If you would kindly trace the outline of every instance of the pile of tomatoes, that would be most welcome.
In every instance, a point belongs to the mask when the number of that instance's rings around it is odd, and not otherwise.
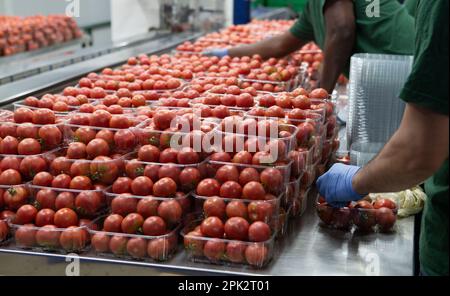
[[[349,203],[346,207],[338,208],[334,208],[327,203],[323,197],[320,197],[316,205],[317,213],[324,224],[340,229],[349,230],[353,225],[358,230],[362,232],[369,232],[375,230],[386,232],[392,231],[396,221],[398,207],[391,199],[379,198],[373,201],[368,197],[359,201]]]
[[[32,16],[23,18],[10,16],[0,16],[0,56],[8,56],[27,51],[32,51],[52,45],[58,44],[82,37],[82,34],[74,19],[64,15],[52,15],[48,16]]]

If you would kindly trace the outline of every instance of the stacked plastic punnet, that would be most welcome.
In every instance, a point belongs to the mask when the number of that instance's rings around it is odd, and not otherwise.
[[[9,56],[23,52],[37,50],[37,49],[59,44],[75,39],[80,38],[82,34],[74,19],[63,15],[52,15],[48,16],[32,16],[23,18],[10,16],[0,16],[0,56]]]
[[[16,248],[43,252],[76,253],[91,252],[98,256],[117,258],[121,260],[165,261],[182,248],[177,243],[183,235],[183,247],[189,259],[218,264],[236,264],[262,268],[274,259],[278,241],[284,239],[290,218],[301,216],[305,209],[310,188],[329,160],[328,144],[335,145],[336,125],[333,104],[323,89],[308,91],[302,88],[301,70],[291,58],[262,60],[259,56],[236,58],[177,54],[171,55],[141,55],[129,58],[125,64],[85,75],[76,85],[67,87],[60,93],[27,98],[15,104],[13,112],[0,112],[0,243]],[[231,28],[232,36],[251,34],[254,30],[239,26]],[[273,23],[272,30],[284,28],[285,23]],[[270,25],[266,22],[250,26]]]

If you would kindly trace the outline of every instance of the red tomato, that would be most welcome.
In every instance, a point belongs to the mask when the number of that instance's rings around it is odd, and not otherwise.
[[[87,242],[87,236],[85,230],[77,227],[69,227],[61,233],[60,239],[60,243],[63,249],[69,252],[80,251],[86,246]]]
[[[33,185],[38,186],[46,187],[50,187],[53,180],[53,176],[50,173],[46,172],[41,172],[37,174],[36,174],[33,179]]]
[[[224,226],[222,221],[217,217],[207,217],[201,224],[201,233],[209,237],[219,238],[223,238],[224,234]]]
[[[232,181],[237,182],[239,179],[239,172],[236,166],[232,165],[223,165],[218,169],[216,173],[215,178],[217,180],[221,183],[224,183],[228,181]]]
[[[159,148],[155,147],[157,146],[149,145],[144,145],[146,146],[142,146],[138,151],[138,158],[140,161],[149,162],[157,162],[159,161],[160,153]]]
[[[72,180],[70,176],[65,174],[60,174],[53,179],[52,183],[52,187],[59,188],[66,188],[66,189],[70,188],[70,184]]]
[[[65,208],[74,209],[75,207],[75,199],[74,195],[70,192],[62,192],[57,195],[54,203],[56,210],[59,210]]]
[[[153,185],[153,192],[155,196],[160,197],[169,197],[173,196],[176,192],[177,188],[176,182],[171,179],[166,177],[159,180]]]
[[[4,192],[3,197],[4,203],[8,209],[12,211],[17,210],[22,206],[26,204],[29,194],[27,190],[23,187],[12,187],[10,188]]]
[[[158,171],[158,178],[161,179],[166,177],[170,178],[177,183],[179,183],[179,176],[181,172],[179,167],[175,165],[169,164],[167,165],[161,166]]]
[[[145,235],[152,236],[160,236],[165,234],[167,230],[166,224],[164,220],[160,217],[156,216],[151,216],[146,219],[142,227],[142,230]]]
[[[50,168],[51,172],[53,175],[64,174],[69,174],[71,168],[72,162],[67,159],[68,158],[61,156],[63,157],[58,157],[54,159],[51,163]]]
[[[23,139],[28,138],[32,138],[36,139],[39,137],[38,134],[38,127],[37,127],[30,123],[26,123],[17,127],[16,131],[17,135],[18,138],[22,138]]]
[[[210,260],[213,261],[218,261],[224,258],[226,248],[225,243],[219,240],[209,240],[205,243],[204,248],[204,256]]]
[[[251,224],[248,230],[248,237],[250,241],[257,242],[263,242],[269,240],[271,236],[271,232],[270,228],[266,223],[259,221],[258,221]]]
[[[92,185],[91,181],[88,177],[84,176],[77,176],[73,178],[70,183],[70,189],[79,190],[90,190],[92,189]]]
[[[212,197],[207,199],[206,199],[203,204],[203,210],[206,217],[214,216],[217,217],[221,218],[221,219],[225,217],[225,213],[226,205],[223,199],[222,199],[218,197]]]
[[[275,193],[279,193],[281,188],[282,190],[283,188],[284,179],[282,174],[279,169],[272,168],[268,168],[261,172],[260,176],[261,182],[264,187],[264,188],[269,189],[268,192]]]
[[[170,127],[172,122],[176,117],[175,113],[173,111],[167,110],[160,110],[160,111],[154,114],[153,121],[155,125],[156,128],[160,130],[164,130]]]
[[[179,177],[179,182],[182,188],[187,191],[190,191],[196,188],[201,179],[201,174],[200,172],[197,168],[187,167],[180,172]]]
[[[133,132],[127,129],[128,130],[120,130],[116,132],[114,136],[114,140],[115,144],[118,149],[125,150],[129,151],[129,150],[133,149],[136,143],[136,137]]]
[[[26,224],[28,225],[20,226],[15,232],[15,242],[17,246],[24,248],[30,248],[35,246],[36,244],[36,229],[35,229],[33,224]]]
[[[167,148],[161,152],[159,162],[164,163],[177,163],[178,159],[178,151],[172,148]]]
[[[157,214],[157,210],[159,205],[159,201],[150,197],[147,197],[140,199],[137,205],[137,213],[138,213],[145,218],[147,218],[151,216],[156,216]]]
[[[59,228],[67,228],[70,226],[77,226],[78,224],[78,217],[76,213],[71,209],[67,208],[64,208],[57,211],[54,216],[54,224]]]
[[[111,121],[112,116],[110,113],[105,110],[97,110],[93,112],[91,117],[90,118],[90,126],[101,127],[109,127],[110,119]]]
[[[110,232],[115,232],[120,233],[121,231],[121,226],[123,219],[124,218],[120,215],[116,214],[111,214],[104,220],[103,227],[103,231]]]
[[[17,139],[11,136],[7,136],[1,141],[0,142],[0,153],[3,154],[17,154],[18,152],[18,147],[19,143]]]
[[[256,200],[264,200],[265,198],[266,193],[262,184],[258,182],[253,181],[248,183],[243,187],[242,193],[242,197],[245,199]]]
[[[246,168],[242,170],[239,177],[239,183],[243,186],[244,186],[248,183],[253,181],[256,182],[260,182],[260,176],[257,170],[253,168]]]
[[[112,131],[105,129],[103,129],[98,132],[95,137],[97,139],[101,139],[105,141],[110,146],[114,145],[114,134]]]
[[[87,144],[94,139],[95,139],[96,135],[95,129],[94,131],[93,129],[86,127],[79,127],[75,132],[73,137],[75,142],[81,142],[85,144]]]
[[[91,179],[100,183],[107,184],[112,184],[117,178],[119,174],[119,170],[116,162],[112,161],[112,159],[108,157],[102,156],[97,156],[90,165],[90,173]]]
[[[53,111],[52,110],[43,108],[44,109],[38,109],[33,112],[33,118],[32,122],[35,124],[45,125],[46,124],[54,124],[56,121],[56,119]]]
[[[184,164],[182,165],[191,164],[195,164],[199,162],[200,160],[198,153],[193,150],[192,148],[188,147],[184,147],[178,152],[177,159],[179,164]]]
[[[128,241],[128,240],[126,237],[122,236],[114,236],[110,238],[109,243],[109,248],[112,253],[118,256],[127,254],[126,253],[126,248]]]
[[[245,256],[246,260],[250,265],[258,267],[262,267],[264,265],[268,258],[268,252],[267,248],[263,245],[257,244],[252,244],[246,247]]]
[[[95,234],[94,235],[91,240],[91,244],[96,252],[103,253],[109,252],[110,237],[107,234],[101,233],[100,232]]]
[[[143,176],[140,176],[133,180],[131,184],[131,192],[136,195],[141,196],[146,196],[152,194],[153,183],[151,179],[147,177]]]
[[[79,161],[74,161],[70,167],[70,172],[69,172],[71,176],[89,176],[90,174],[90,166],[89,162]]]
[[[159,239],[154,239],[149,242],[147,248],[147,253],[149,256],[151,258],[158,261],[162,261],[167,260],[168,257],[170,252],[170,244],[168,240],[164,238],[157,238]]]
[[[392,209],[384,207],[380,208],[381,209],[376,210],[376,220],[382,232],[387,232],[391,230],[394,225],[396,221],[396,216],[393,211]]]
[[[129,193],[131,192],[131,185],[132,181],[130,178],[126,177],[119,177],[113,184],[112,188],[112,192],[116,194]]]
[[[134,258],[138,258],[137,259],[145,257],[147,253],[147,242],[145,239],[141,238],[130,238],[130,239],[127,244],[126,249],[128,254]]]
[[[86,158],[87,153],[86,152],[86,146],[84,143],[80,142],[74,142],[69,144],[66,154],[69,159],[82,159]]]
[[[204,179],[198,184],[197,189],[196,191],[198,195],[203,196],[208,196],[206,197],[213,196],[219,196],[220,192],[220,185],[218,181],[214,179]]]
[[[226,258],[231,262],[236,263],[240,263],[245,262],[245,252],[247,247],[245,243],[234,241],[228,243],[226,249]]]
[[[56,227],[53,225],[45,225],[36,232],[36,241],[39,246],[52,249],[57,248],[60,246],[59,239],[60,241],[60,234],[61,234],[59,230],[56,230]]]
[[[138,231],[142,226],[144,222],[144,220],[142,216],[136,213],[131,213],[126,216],[122,221],[121,225],[121,229],[123,233],[134,234],[136,234]]]
[[[232,161],[233,163],[244,164],[252,164],[252,154],[246,151],[241,151],[237,153],[236,153],[233,158]]]
[[[9,233],[9,229],[8,225],[6,221],[0,220],[0,242],[3,242],[8,237]]]
[[[20,173],[17,171],[13,169],[8,169],[0,173],[0,185],[18,185],[22,183],[22,179]]]
[[[101,198],[97,192],[93,191],[83,191],[76,196],[75,201],[75,206],[77,210],[78,213],[83,216],[92,216],[96,214],[100,209],[102,205],[101,204]]]
[[[189,251],[192,255],[197,256],[202,256],[203,254],[203,250],[205,242],[204,240],[200,239],[202,236],[201,232],[195,231],[191,231],[184,236],[184,243],[185,249]]]
[[[5,156],[0,162],[0,172],[3,171],[7,171],[5,170],[12,169],[18,171],[19,172],[21,159],[13,156]]]
[[[48,208],[54,210],[55,208],[55,201],[57,196],[56,192],[50,189],[42,189],[37,192],[36,197],[36,206],[40,209]]]
[[[99,156],[108,156],[110,153],[109,145],[108,144],[105,140],[101,139],[94,139],[90,141],[86,147],[86,152],[88,156],[92,159]]]
[[[242,187],[237,182],[233,181],[228,181],[223,184],[222,185],[220,189],[220,196],[224,198],[237,199],[242,197]]]
[[[247,218],[247,207],[243,202],[234,200],[230,202],[229,202],[226,207],[226,215],[228,218],[235,217],[240,217]]]
[[[248,206],[248,211],[249,219],[252,221],[259,221],[266,222],[266,223],[272,219],[274,214],[274,206],[271,202],[265,201],[258,201],[254,202],[251,202]]]
[[[395,209],[397,208],[396,203],[389,199],[377,199],[373,205],[373,208],[378,209],[382,208],[383,207],[391,209]]]
[[[247,240],[249,228],[249,224],[244,218],[238,217],[232,217],[227,220],[224,226],[224,228],[225,234],[227,239],[236,240],[240,240],[244,241]]]
[[[14,219],[14,223],[22,225],[27,224],[34,222],[36,216],[38,211],[37,210],[34,206],[30,205],[23,205],[18,209]]]
[[[131,213],[136,212],[137,204],[137,200],[138,199],[130,197],[131,196],[127,194],[124,194],[114,198],[111,203],[111,207],[112,213],[122,215],[120,216],[125,216]]]
[[[309,95],[310,98],[319,99],[327,99],[329,98],[329,94],[328,93],[325,89],[320,88],[312,91]]]
[[[159,217],[163,218],[168,225],[174,225],[180,222],[182,217],[183,212],[182,208],[177,200],[168,200],[162,201],[158,207],[157,212]]]
[[[126,173],[129,178],[134,179],[144,174],[144,166],[140,161],[133,159],[134,160],[127,161],[126,164],[125,169]]]
[[[46,149],[52,149],[57,147],[62,141],[62,133],[58,127],[53,125],[48,125],[41,127],[39,130],[39,136],[42,142],[41,142],[43,146]]]

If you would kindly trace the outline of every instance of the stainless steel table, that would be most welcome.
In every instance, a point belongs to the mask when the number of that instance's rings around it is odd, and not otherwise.
[[[87,275],[261,275],[306,275],[380,275],[407,276],[413,274],[413,254],[414,216],[397,221],[395,232],[391,234],[376,233],[365,235],[347,233],[337,230],[332,230],[321,226],[312,204],[311,196],[305,216],[291,222],[287,236],[278,242],[278,249],[273,261],[264,269],[260,270],[244,267],[220,266],[189,262],[180,245],[176,256],[166,263],[158,264],[139,262],[131,262],[101,258],[97,258],[92,254],[80,255],[80,275]],[[47,254],[31,253],[15,250],[11,247],[0,249],[0,275],[65,275],[67,265],[64,256]]]

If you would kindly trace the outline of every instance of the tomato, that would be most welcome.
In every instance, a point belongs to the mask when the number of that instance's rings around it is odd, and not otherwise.
[[[52,182],[52,187],[59,188],[66,188],[66,189],[70,188],[70,185],[72,180],[70,176],[66,174],[60,174],[54,178]]]
[[[351,205],[351,208],[362,209],[372,209],[374,208],[371,203],[365,200],[361,200],[357,202],[356,203]]]
[[[159,148],[155,147],[157,146],[149,145],[143,145],[138,151],[138,158],[140,161],[149,162],[157,162],[159,161],[160,153]]]
[[[173,196],[176,192],[177,186],[176,182],[171,179],[166,177],[159,180],[153,185],[153,192],[155,196],[160,197],[169,197]]]
[[[203,250],[205,242],[204,240],[200,239],[198,239],[202,237],[202,235],[200,232],[196,231],[191,231],[184,236],[184,243],[185,249],[189,251],[192,255],[197,256],[202,256],[203,254]]]
[[[32,179],[35,175],[37,173],[47,170],[47,164],[46,160],[43,159],[43,157],[37,156],[25,156],[27,157],[23,158],[20,164],[20,171],[23,177],[27,179]]]
[[[180,168],[175,165],[168,164],[168,165],[161,166],[158,171],[158,178],[161,179],[166,177],[170,178],[177,183],[179,183]]]
[[[97,192],[93,191],[83,191],[76,196],[75,201],[75,206],[78,213],[83,216],[92,216],[96,214],[100,209],[102,205],[101,202],[101,198]]]
[[[373,205],[373,208],[378,209],[382,208],[383,207],[391,209],[395,209],[397,208],[396,203],[389,199],[377,199]]]
[[[110,119],[111,121],[112,116],[110,113],[105,110],[96,110],[91,115],[89,124],[90,126],[101,127],[109,127]]]
[[[292,101],[290,97],[286,95],[282,95],[276,98],[276,105],[284,109],[288,109],[292,108]]]
[[[151,179],[147,177],[143,176],[141,176],[134,179],[131,183],[131,192],[136,195],[140,196],[144,196],[152,194],[153,183]]]
[[[263,201],[258,201],[254,202],[251,202],[248,206],[248,211],[249,219],[254,222],[255,221],[260,221],[268,223],[273,217],[274,213],[274,206],[271,202]]]
[[[347,229],[351,226],[351,222],[352,218],[351,212],[349,208],[340,208],[338,209],[334,209],[333,214],[332,222],[335,227],[337,228],[346,230]]]
[[[196,188],[201,179],[201,174],[200,172],[197,168],[187,167],[180,172],[179,177],[179,182],[182,188],[187,191],[190,191]]]
[[[42,189],[37,192],[36,197],[36,202],[35,200],[36,206],[40,209],[48,208],[50,209],[55,209],[55,203],[57,195],[56,192],[50,189]]]
[[[127,161],[125,166],[125,170],[128,177],[132,179],[134,179],[144,174],[144,165],[139,161],[135,159],[132,160],[128,161]]]
[[[112,188],[112,192],[116,194],[129,193],[131,192],[131,185],[132,181],[130,178],[126,177],[119,177],[113,184]]]
[[[178,151],[172,148],[167,148],[161,152],[159,162],[162,163],[177,163],[178,159]]]
[[[129,161],[130,167],[130,171],[135,165],[137,172],[132,174],[136,175],[135,177],[139,176],[140,173],[141,175],[143,170],[143,175],[151,179],[154,183],[158,181],[159,179],[159,172],[160,166],[155,164],[149,164],[144,167],[146,168],[143,168],[141,164],[136,160],[133,160],[138,163],[135,163],[133,166],[132,163],[133,161],[130,162]],[[127,173],[128,175],[128,171],[127,169]],[[127,167],[128,169],[128,164]]]
[[[53,225],[45,225],[36,232],[36,241],[39,246],[46,248],[51,248],[49,249],[58,248],[60,245],[59,241],[60,239],[60,231],[55,229],[57,228]]]
[[[233,158],[232,161],[233,163],[244,164],[252,164],[252,154],[246,151],[241,151],[237,153],[236,153]]]
[[[58,127],[53,125],[48,125],[41,127],[39,130],[39,136],[42,142],[43,147],[45,147],[45,149],[52,149],[57,147],[62,141],[63,137],[62,133]]]
[[[1,142],[0,140],[0,153],[3,154],[17,154],[18,152],[18,147],[19,143],[17,139],[15,137],[9,136],[5,136]]]
[[[28,190],[23,187],[12,187],[10,188],[4,192],[3,197],[4,203],[8,209],[14,211],[14,210],[18,210],[21,206],[25,205],[29,196]]]
[[[248,229],[248,237],[250,241],[257,242],[263,242],[269,240],[271,236],[271,231],[269,226],[265,223],[260,221],[255,221],[257,222],[252,223]]]
[[[75,207],[75,199],[74,195],[70,192],[62,192],[57,195],[54,204],[54,205],[57,211],[58,210],[65,208],[74,209]]]
[[[224,226],[224,229],[226,236],[227,239],[236,240],[240,240],[244,241],[247,240],[249,228],[249,224],[244,218],[240,217],[232,217],[227,220]]]
[[[272,168],[268,168],[261,172],[260,177],[262,185],[266,188],[268,192],[276,194],[280,192],[280,189],[283,189],[284,181],[283,175],[282,174],[279,169]]]
[[[111,214],[104,220],[103,227],[103,231],[110,232],[116,232],[120,233],[121,231],[121,226],[123,219],[124,218],[120,215],[116,214]]]
[[[230,165],[223,165],[218,169],[216,173],[215,178],[217,180],[221,183],[224,183],[228,181],[232,181],[237,182],[239,179],[239,172],[236,166]]]
[[[12,156],[5,156],[0,162],[0,172],[3,171],[7,171],[5,170],[12,169],[18,171],[19,171],[20,167],[20,162],[21,162],[20,158],[19,158]]]
[[[295,97],[292,101],[292,103],[294,108],[298,108],[304,110],[312,109],[311,108],[311,103],[312,105],[310,98],[304,95],[302,95]]]
[[[130,238],[130,239],[127,244],[126,249],[128,254],[134,258],[138,258],[137,259],[145,257],[147,253],[147,242],[145,239],[141,238]]]
[[[76,213],[71,209],[67,208],[64,208],[57,211],[54,216],[54,224],[59,228],[67,228],[70,226],[77,226],[78,224],[78,217]]]
[[[132,150],[136,143],[136,137],[132,131],[128,130],[120,130],[115,133],[114,137],[114,141],[117,148],[123,150],[128,150],[126,151]]]
[[[76,161],[75,163],[74,161],[70,167],[70,175],[73,176],[89,176],[90,174],[90,165],[88,162],[80,161]]]
[[[40,172],[34,176],[32,184],[36,186],[49,187],[51,186],[53,180],[53,176],[50,173],[46,172]]]
[[[390,231],[393,227],[396,221],[396,216],[393,210],[389,208],[383,207],[376,210],[376,220],[382,232],[386,232]]]
[[[212,111],[212,116],[220,119],[227,118],[225,117],[230,116],[230,112],[227,106],[216,106]]]
[[[353,223],[357,226],[360,231],[371,231],[372,229],[376,224],[376,210],[370,209],[362,209],[358,210],[354,210],[352,213],[352,219]]]
[[[164,130],[170,127],[172,122],[176,117],[176,115],[173,111],[167,110],[160,110],[160,111],[154,114],[153,121],[155,125],[156,128],[160,130]]]
[[[98,132],[95,137],[97,139],[101,139],[105,141],[110,146],[114,145],[114,134],[112,131],[105,129],[103,129]]]
[[[42,109],[38,109],[33,112],[33,117],[32,122],[35,124],[45,125],[46,124],[53,124],[56,122],[56,118],[53,111],[49,109],[44,108]]]
[[[15,212],[7,210],[5,210],[0,212],[0,220],[6,220],[13,219],[15,215]]]
[[[109,145],[108,144],[105,140],[101,139],[94,139],[90,141],[86,147],[86,152],[89,158],[93,159],[94,158],[98,156],[108,156],[110,153]]]
[[[220,194],[220,185],[218,181],[214,179],[203,179],[198,185],[196,191],[198,195],[203,196],[219,196]]]
[[[32,138],[37,139],[38,137],[38,128],[32,124],[30,123],[26,123],[17,127],[16,132],[18,138],[22,138],[23,139],[28,138]]]
[[[167,260],[168,257],[170,252],[170,244],[167,238],[159,238],[157,239],[152,239],[148,244],[147,249],[147,253],[149,256],[151,258],[158,261],[162,261]]]
[[[269,94],[262,96],[259,100],[259,106],[268,108],[269,107],[274,106],[276,104],[276,100],[274,96]]]
[[[144,235],[153,236],[160,236],[165,234],[167,230],[166,224],[164,220],[160,217],[156,216],[153,216],[149,217],[145,220],[143,225],[142,228]]]
[[[39,100],[35,97],[29,96],[31,97],[27,97],[24,101],[24,103],[26,106],[33,107],[38,107],[39,101]]]
[[[260,182],[260,176],[257,170],[253,168],[246,168],[242,170],[239,176],[239,184],[240,182],[241,186],[245,186],[248,183],[253,181],[256,182]]]
[[[86,127],[81,127],[77,129],[74,134],[73,139],[76,142],[83,142],[81,143],[87,144],[94,139],[95,139],[96,135],[95,129],[94,131],[93,129]]]
[[[200,158],[197,152],[195,152],[192,148],[188,147],[184,147],[178,152],[177,159],[179,164],[184,164],[182,165],[191,164],[195,164],[199,162],[200,160]]]
[[[123,219],[121,225],[121,229],[123,233],[134,234],[136,234],[138,231],[142,226],[144,222],[144,220],[142,216],[136,213],[130,213]]]
[[[223,184],[222,185],[220,189],[220,196],[224,198],[237,199],[242,197],[242,187],[237,182],[233,181],[228,181]]]
[[[242,196],[244,199],[257,200],[264,200],[266,193],[261,183],[253,181],[251,181],[244,186],[242,192]]]
[[[80,142],[74,142],[69,144],[66,154],[69,159],[82,159],[86,158],[87,153],[86,152],[86,146],[84,143]]]
[[[229,218],[234,217],[238,217],[247,218],[248,213],[247,211],[247,207],[243,202],[235,200],[233,200],[228,203],[226,207],[226,216]]]
[[[0,242],[3,242],[8,237],[9,233],[9,229],[8,225],[6,221],[0,220]]]
[[[79,190],[90,190],[92,189],[92,185],[91,181],[88,177],[84,176],[77,176],[73,178],[70,183],[70,189]]]
[[[320,89],[316,89],[311,92],[310,92],[309,96],[310,98],[319,99],[327,99],[329,98],[329,94],[328,93],[325,89],[319,88]]]
[[[106,234],[102,233],[98,232],[100,233],[95,233],[92,237],[91,241],[91,245],[93,246],[95,251],[101,253],[105,253],[109,251],[110,237]]]
[[[112,184],[117,178],[119,174],[119,170],[116,162],[112,161],[112,159],[108,157],[102,156],[97,156],[90,165],[90,175],[92,180],[100,183],[107,184]]]
[[[244,94],[239,95],[236,100],[236,106],[239,107],[247,108],[255,106],[254,105],[254,101],[253,96],[247,93],[242,93]]]
[[[201,233],[209,237],[219,238],[223,238],[224,234],[224,226],[222,221],[217,217],[207,217],[201,224]]]
[[[35,246],[36,244],[36,231],[33,224],[25,224],[27,225],[20,226],[15,232],[15,242],[17,246],[24,248],[30,248]]]
[[[34,206],[30,205],[22,205],[17,211],[14,221],[15,224],[22,224],[20,225],[28,224],[34,222],[36,216],[38,211],[37,210]]]
[[[210,161],[225,162],[231,162],[231,158],[230,154],[229,154],[225,152],[219,152],[212,154],[210,158]]]
[[[85,230],[77,227],[69,227],[61,233],[60,239],[60,243],[63,249],[69,252],[78,251],[80,251],[86,246],[87,242],[87,236]]]
[[[126,253],[126,248],[128,241],[127,237],[121,236],[114,236],[110,238],[109,243],[109,248],[112,253],[119,256],[121,255],[125,255]]]
[[[182,208],[177,200],[168,200],[162,201],[158,207],[157,211],[158,215],[159,216],[169,225],[171,226],[176,224],[180,222],[183,214],[183,212]]]
[[[248,246],[247,247],[245,251],[245,256],[246,260],[250,265],[258,267],[262,267],[264,265],[268,258],[268,250],[264,245],[260,244],[252,244]]]
[[[138,203],[136,198],[133,198],[128,195],[124,194],[114,198],[111,203],[111,209],[112,213],[122,215],[120,216],[125,216],[131,213],[132,213],[136,212],[137,204]]]
[[[22,183],[22,179],[20,173],[17,171],[13,169],[8,169],[0,173],[0,185],[18,185]]]
[[[47,208],[39,211],[36,216],[35,221],[36,226],[41,227],[47,225],[52,225],[54,222],[54,218],[55,212],[51,209],[47,209]]]

